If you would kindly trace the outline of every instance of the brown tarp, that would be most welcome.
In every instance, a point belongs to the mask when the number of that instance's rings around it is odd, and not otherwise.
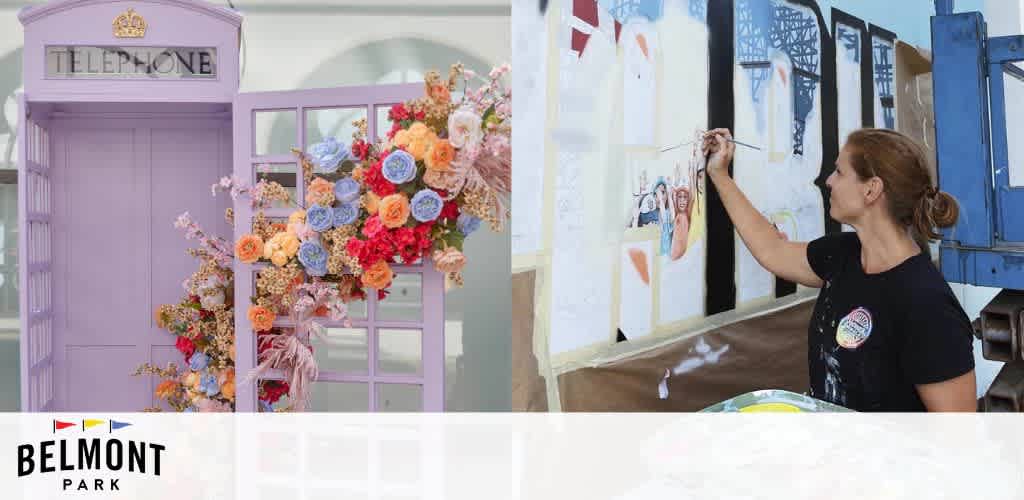
[[[536,274],[535,270],[512,274],[512,302],[513,306],[512,325],[512,351],[511,355],[513,371],[512,376],[512,409],[516,411],[548,411],[548,405],[545,380],[539,374],[538,363],[533,351],[534,305]]]
[[[599,367],[581,369],[561,374],[558,378],[562,411],[626,412],[631,411],[696,411],[739,394],[760,389],[783,389],[801,393],[807,391],[808,375],[806,338],[813,300],[783,310],[729,325],[647,352]],[[667,371],[682,366],[681,373],[672,375],[667,381],[668,397],[660,399],[658,386]],[[719,352],[717,363],[705,361],[706,355]]]

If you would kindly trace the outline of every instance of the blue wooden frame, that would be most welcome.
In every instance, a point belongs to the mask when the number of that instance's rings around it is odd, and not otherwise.
[[[1007,63],[1024,59],[1024,36],[1013,36],[988,38],[984,18],[977,12],[952,14],[952,2],[937,2],[936,11],[940,14],[932,17],[933,79],[938,178],[941,189],[953,195],[960,203],[960,219],[954,227],[943,231],[940,255],[942,272],[947,281],[1003,288],[1024,289],[1024,188],[1011,188],[1009,184],[1004,71],[1024,81],[1024,72]]]
[[[1009,73],[1012,77],[1024,81],[1024,71],[1010,63],[1024,60],[1024,35],[1008,36],[989,38],[986,50],[988,64],[994,179],[995,199],[997,214],[995,230],[998,243],[1003,243],[1024,245],[1024,221],[1014,218],[1014,214],[1024,214],[1024,187],[1010,187],[1009,182],[1009,173],[1008,142],[1006,126],[1005,74]]]

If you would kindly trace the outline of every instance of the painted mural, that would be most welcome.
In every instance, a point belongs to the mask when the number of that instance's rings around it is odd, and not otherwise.
[[[830,28],[814,0],[737,0],[708,4],[707,0],[555,0],[514,4],[513,43],[528,82],[517,98],[548,106],[519,116],[530,123],[516,126],[514,180],[531,188],[513,190],[513,256],[528,258],[528,267],[542,270],[538,327],[554,361],[617,343],[674,334],[705,325],[707,317],[727,310],[766,307],[782,296],[806,291],[776,279],[756,262],[739,238],[711,238],[734,231],[729,223],[709,214],[715,199],[703,174],[704,158],[693,146],[706,129],[727,125],[746,146],[736,148],[733,176],[753,203],[789,240],[809,241],[839,227],[827,218],[822,186],[843,140],[853,130],[868,125],[896,128],[893,73],[896,35],[833,9]],[[714,71],[724,58],[733,60],[727,78]]]

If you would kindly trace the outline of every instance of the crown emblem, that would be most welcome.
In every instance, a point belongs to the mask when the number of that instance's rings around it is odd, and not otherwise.
[[[140,14],[136,13],[133,9],[129,9],[115,18],[113,22],[113,28],[114,36],[120,38],[143,38],[147,27],[145,19]]]

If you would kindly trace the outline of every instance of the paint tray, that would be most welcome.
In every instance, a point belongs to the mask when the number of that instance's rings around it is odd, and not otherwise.
[[[804,395],[784,390],[760,390],[742,394],[700,410],[700,412],[738,412],[742,413],[773,412],[851,412],[852,410]]]

